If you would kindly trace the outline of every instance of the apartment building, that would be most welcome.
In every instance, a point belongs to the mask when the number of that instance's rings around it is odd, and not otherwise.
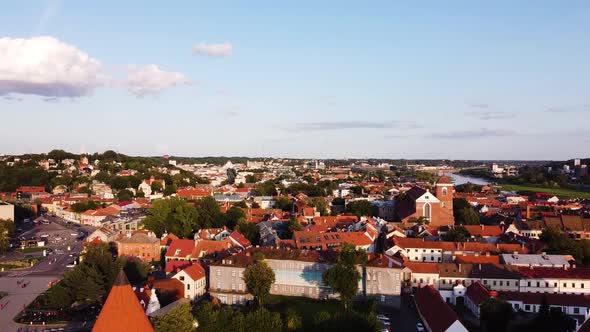
[[[291,296],[303,296],[318,299],[332,298],[337,296],[322,280],[322,274],[333,265],[337,258],[337,252],[306,250],[290,250],[270,248],[252,248],[210,264],[210,293],[224,304],[242,304],[253,298],[247,292],[243,277],[246,267],[254,263],[254,255],[264,255],[264,261],[275,272],[275,281],[271,287],[271,294]],[[399,260],[383,256],[371,255],[365,268],[357,267],[362,277],[359,283],[359,295],[370,297],[385,305],[399,307],[401,290],[402,266]]]

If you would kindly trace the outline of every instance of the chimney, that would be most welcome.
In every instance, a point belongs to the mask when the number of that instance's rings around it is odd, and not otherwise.
[[[526,219],[529,220],[530,218],[530,206],[531,205],[527,204],[526,211]]]
[[[482,224],[480,226],[482,231],[484,229],[484,225]]]
[[[458,264],[458,271],[461,272],[461,267],[462,269],[461,265],[462,264]]]

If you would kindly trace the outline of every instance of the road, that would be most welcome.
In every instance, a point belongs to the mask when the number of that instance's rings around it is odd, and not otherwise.
[[[27,305],[33,301],[38,295],[48,289],[48,283],[63,276],[68,265],[78,257],[83,247],[83,243],[79,238],[81,234],[89,235],[95,229],[87,226],[75,227],[56,217],[45,216],[38,218],[48,220],[50,224],[41,224],[26,231],[19,236],[27,238],[38,237],[45,234],[49,235],[46,247],[50,248],[52,252],[38,264],[30,268],[16,271],[0,272],[0,290],[9,294],[0,300],[0,330],[7,332],[17,331],[24,326],[13,322],[13,318]],[[1,260],[22,259],[25,255],[14,252],[0,257]],[[22,289],[16,282],[21,279],[28,285]],[[27,254],[28,255],[42,255],[42,252]]]

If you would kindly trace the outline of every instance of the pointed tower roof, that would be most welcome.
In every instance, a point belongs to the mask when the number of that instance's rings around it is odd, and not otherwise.
[[[121,270],[118,275],[102,309],[92,330],[94,332],[153,332],[155,331],[134,293],[124,272]]]
[[[450,178],[445,175],[443,175],[437,180],[436,184],[453,184],[453,182]]]

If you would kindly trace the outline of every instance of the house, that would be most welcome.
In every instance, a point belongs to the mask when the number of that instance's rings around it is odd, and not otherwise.
[[[450,178],[443,176],[437,180],[435,193],[416,186],[405,192],[402,198],[397,199],[394,205],[394,221],[409,222],[415,221],[422,217],[429,221],[431,226],[447,226],[454,225],[453,206],[453,196],[454,186]]]
[[[465,295],[464,306],[468,309],[478,318],[480,318],[480,307],[485,301],[491,297],[491,293],[484,285],[479,282],[475,282],[470,285],[467,288]]]
[[[457,315],[449,306],[434,287],[430,286],[425,286],[418,289],[415,296],[416,307],[419,315],[422,320],[427,331],[432,332],[466,332],[468,331],[460,321]]]
[[[338,247],[343,243],[348,243],[353,245],[358,249],[363,249],[371,253],[374,249],[375,235],[368,232],[345,232],[341,231],[333,232],[301,231],[293,231],[293,238],[298,249],[319,250],[329,250],[333,248]]]
[[[273,208],[276,202],[273,198],[272,196],[255,196],[253,199],[253,201],[257,203],[260,207],[261,208],[266,209]]]
[[[179,260],[194,261],[207,255],[222,252],[234,247],[229,240],[218,241],[201,239],[192,240],[188,239],[177,239],[171,241],[170,245],[166,252],[165,257],[167,262],[174,260]]]
[[[15,209],[14,205],[13,205],[7,202],[1,201],[0,202],[0,220],[9,220],[14,221],[15,219],[14,209]]]
[[[522,254],[515,253],[511,254],[501,254],[500,256],[501,260],[504,264],[516,266],[531,267],[553,267],[566,268],[570,266],[569,260],[563,255],[548,255],[545,253],[539,254]]]
[[[191,200],[201,199],[201,198],[214,195],[213,194],[213,192],[212,188],[202,188],[186,187],[182,187],[184,188],[179,188],[177,191],[177,195],[180,197]]]
[[[583,319],[590,314],[590,297],[587,295],[565,294],[541,293],[509,292],[498,292],[498,298],[510,303],[515,311],[521,310],[530,313],[538,313],[544,297],[550,307],[551,308],[557,308],[567,315],[581,318]]]
[[[91,242],[97,240],[106,243],[114,242],[118,233],[115,231],[102,227],[97,229],[86,238],[86,242]]]
[[[123,238],[116,241],[118,250],[118,256],[126,256],[135,257],[145,262],[160,261],[160,257],[161,253],[160,248],[160,240],[155,236],[142,233],[137,233],[132,235],[130,234]]]
[[[138,187],[138,192],[141,190],[147,198],[148,197],[153,194],[152,193],[152,184],[156,183],[160,184],[160,185],[163,191],[165,188],[165,181],[163,180],[156,179],[154,178],[156,177],[152,176],[147,180],[142,181]]]
[[[206,289],[206,272],[199,262],[194,262],[193,264],[186,267],[181,270],[175,274],[172,278],[180,281],[183,285],[185,298],[187,298],[191,300],[195,300],[201,297],[205,293]]]
[[[127,332],[136,331],[155,332],[143,308],[140,304],[123,271],[121,270],[118,275],[101,310],[91,332]]]
[[[518,267],[518,271],[521,276],[519,288],[520,292],[546,293],[575,294],[590,294],[590,268],[562,267],[534,267]]]
[[[147,287],[133,287],[134,292],[147,316],[151,313],[160,309],[160,304],[158,299],[156,295],[155,289],[151,289]]]

